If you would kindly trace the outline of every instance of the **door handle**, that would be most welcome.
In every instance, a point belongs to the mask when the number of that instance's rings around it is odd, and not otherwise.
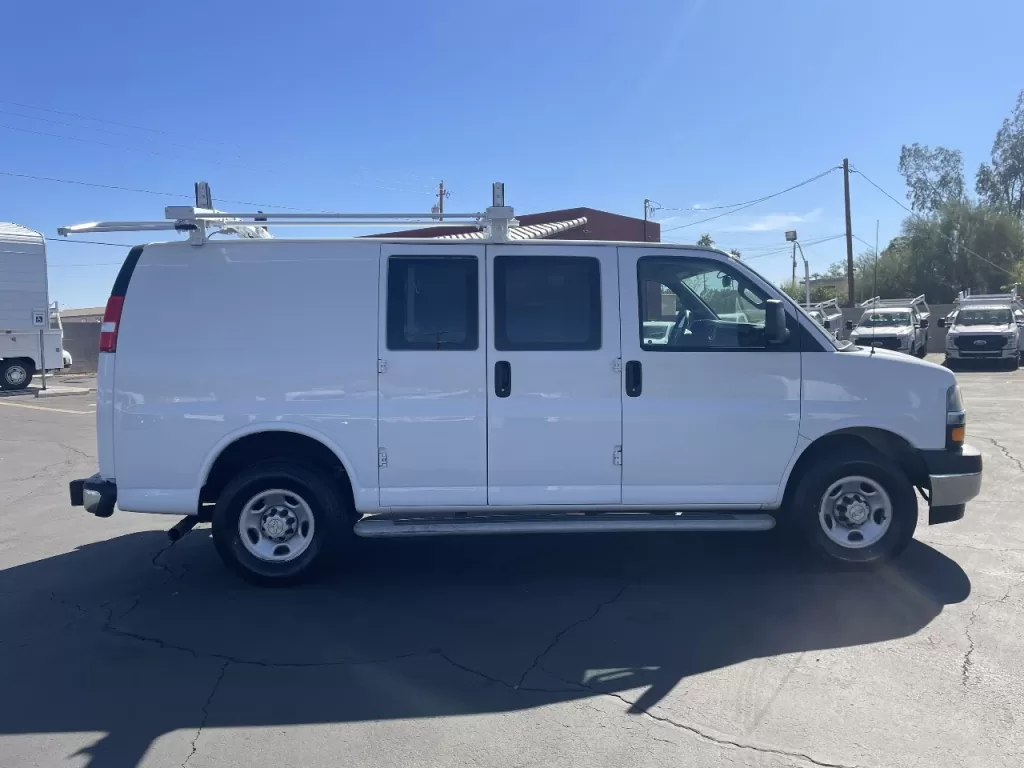
[[[625,388],[627,396],[632,397],[636,397],[641,396],[643,385],[642,365],[640,361],[633,360],[626,363],[625,376]]]
[[[509,362],[505,361],[496,361],[494,368],[494,387],[496,396],[502,398],[508,397],[511,392],[511,368]]]

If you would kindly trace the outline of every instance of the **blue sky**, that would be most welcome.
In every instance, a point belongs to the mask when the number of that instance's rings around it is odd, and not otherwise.
[[[962,149],[970,179],[1023,85],[1019,49],[1024,3],[988,0],[863,0],[853,3],[800,0],[632,0],[628,2],[411,3],[265,2],[51,2],[7,4],[0,67],[7,75],[0,97],[0,171],[189,194],[195,179],[209,180],[215,196],[317,210],[427,210],[438,178],[452,191],[447,209],[476,210],[488,204],[490,181],[504,180],[508,201],[519,213],[580,205],[640,216],[645,196],[671,208],[723,205],[773,193],[840,163],[844,157],[902,200],[905,191],[895,168],[901,144],[916,141]],[[770,252],[790,227],[806,242],[843,232],[842,175],[834,172],[818,182],[736,214],[665,235],[688,243],[708,231],[721,246],[738,248],[772,279],[788,274],[788,255]],[[188,200],[0,176],[0,220],[17,221],[53,236],[58,225],[100,219],[159,219],[164,205]],[[124,251],[116,248],[54,242],[49,249],[51,298],[71,307],[103,304]],[[883,242],[898,232],[903,211],[856,176],[852,179],[854,232],[872,243],[877,218]],[[806,249],[813,271],[845,256],[841,238]],[[15,106],[11,101],[142,127],[132,128]],[[667,227],[699,220],[701,213],[661,211]],[[103,235],[105,241],[135,243],[140,235]]]

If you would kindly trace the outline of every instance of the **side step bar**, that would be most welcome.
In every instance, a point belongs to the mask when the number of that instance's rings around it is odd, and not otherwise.
[[[356,522],[354,529],[358,536],[368,538],[384,538],[461,535],[583,533],[650,531],[766,531],[775,527],[774,517],[768,514],[691,513],[669,514],[630,514],[598,513],[594,514],[510,515],[480,515],[396,518],[392,517],[369,517]]]

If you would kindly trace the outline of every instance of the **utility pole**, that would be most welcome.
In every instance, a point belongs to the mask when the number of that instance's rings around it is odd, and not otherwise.
[[[643,202],[644,202],[644,224],[643,231],[645,244],[648,240],[648,236],[647,232],[648,230],[647,225],[650,207],[650,200],[645,198]]]
[[[432,213],[439,215],[439,221],[443,221],[444,201],[446,197],[450,196],[450,191],[445,190],[443,180],[441,180],[438,187],[437,198],[438,202],[432,209]]]
[[[853,253],[853,241],[851,215],[849,174],[849,163],[848,158],[844,158],[843,163],[845,208],[847,260],[848,307],[856,307]]]

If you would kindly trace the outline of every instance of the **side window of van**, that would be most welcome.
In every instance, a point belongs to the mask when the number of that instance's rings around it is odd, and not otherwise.
[[[575,351],[601,349],[601,312],[600,261],[591,257],[532,256],[498,256],[494,261],[495,349],[500,350]]]
[[[639,328],[641,347],[646,350],[664,352],[749,350],[766,348],[765,331],[766,301],[769,297],[761,288],[748,281],[744,275],[725,263],[701,258],[648,256],[640,258],[637,265],[640,313]]]
[[[387,292],[387,347],[391,350],[474,350],[478,348],[478,260],[474,257],[391,256],[388,263]]]

